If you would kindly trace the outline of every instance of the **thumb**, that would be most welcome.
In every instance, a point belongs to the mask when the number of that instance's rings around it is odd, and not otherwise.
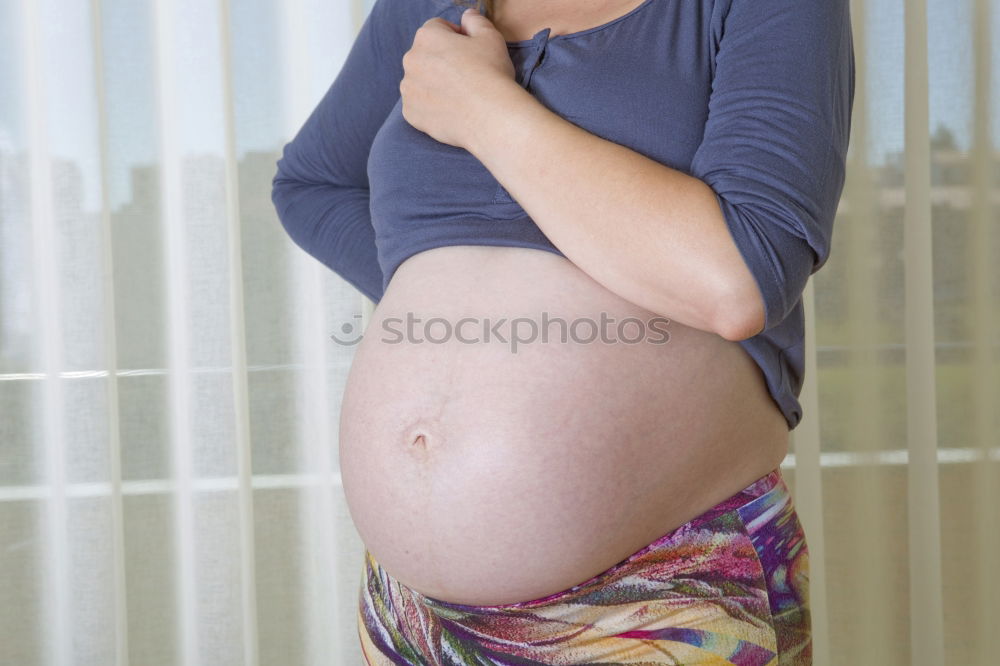
[[[461,14],[461,25],[466,34],[472,36],[477,34],[492,27],[490,21],[475,8],[468,8]]]

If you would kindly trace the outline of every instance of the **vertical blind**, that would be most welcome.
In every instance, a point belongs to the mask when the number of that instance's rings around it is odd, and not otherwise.
[[[286,238],[269,199],[275,161],[333,80],[368,9],[364,0],[0,0],[0,665],[361,664],[354,621],[363,547],[348,514],[340,482],[337,451],[339,407],[348,368],[372,304]],[[806,288],[807,354],[803,418],[783,466],[810,543],[815,664],[993,664],[1000,651],[1000,157],[1000,4],[995,0],[852,0],[857,82],[847,182],[835,225],[831,258]]]

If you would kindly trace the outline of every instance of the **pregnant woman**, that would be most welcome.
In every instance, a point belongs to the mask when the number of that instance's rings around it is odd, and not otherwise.
[[[278,162],[272,197],[282,223],[295,242],[378,303],[349,373],[341,410],[340,463],[347,504],[366,548],[357,619],[362,650],[369,664],[811,664],[808,548],[779,465],[802,414],[798,399],[804,368],[802,291],[809,276],[826,262],[844,176],[854,90],[854,61],[848,0],[496,0],[468,10],[456,0],[376,0],[339,75]]]

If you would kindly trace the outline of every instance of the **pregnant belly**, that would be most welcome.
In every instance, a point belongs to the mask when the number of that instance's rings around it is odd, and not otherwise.
[[[341,408],[339,461],[350,514],[368,550],[393,577],[424,595],[455,603],[493,605],[536,599],[581,583],[753,482],[780,464],[788,445],[787,424],[766,389],[761,371],[738,343],[662,318],[613,294],[563,257],[536,249],[451,245],[422,252],[403,262],[376,309],[353,360]]]

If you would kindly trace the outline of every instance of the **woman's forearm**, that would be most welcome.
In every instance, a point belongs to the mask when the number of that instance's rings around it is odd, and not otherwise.
[[[755,282],[729,232],[714,191],[702,181],[589,132],[556,115],[514,81],[483,96],[482,109],[466,147],[489,169],[559,250],[576,265],[609,290],[635,304],[689,326],[716,333],[733,341],[756,335],[764,326],[764,304]]]

